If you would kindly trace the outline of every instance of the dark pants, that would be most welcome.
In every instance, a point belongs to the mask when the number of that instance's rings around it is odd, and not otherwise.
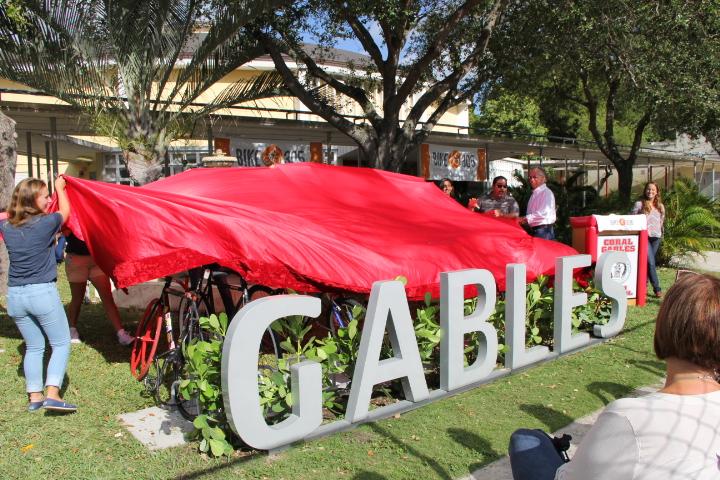
[[[531,235],[535,237],[544,239],[549,240],[555,240],[555,236],[554,229],[553,225],[540,225],[542,226],[531,227]]]
[[[656,269],[656,255],[661,243],[661,238],[657,237],[648,237],[648,255],[647,259],[648,279],[652,286],[655,293],[662,291],[660,285]]]
[[[538,430],[520,429],[512,434],[509,445],[509,456],[514,480],[553,480],[557,470],[564,462],[549,437],[544,433]]]

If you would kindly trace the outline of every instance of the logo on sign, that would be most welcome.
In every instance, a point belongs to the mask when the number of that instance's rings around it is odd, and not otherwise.
[[[466,168],[477,168],[477,160],[475,155],[457,150],[454,150],[450,152],[432,152],[432,161],[434,167],[449,167],[456,170],[461,167]]]
[[[630,275],[630,264],[623,262],[617,262],[612,265],[611,269],[610,278],[616,281],[623,283],[627,281]]]

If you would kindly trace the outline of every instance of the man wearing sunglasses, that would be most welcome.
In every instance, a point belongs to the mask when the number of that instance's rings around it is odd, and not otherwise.
[[[556,218],[556,207],[554,195],[545,183],[546,181],[546,174],[543,168],[537,167],[531,169],[528,177],[530,185],[533,190],[527,206],[526,216],[521,219],[521,223],[526,224],[529,228],[532,236],[549,240],[555,240],[554,225]]]
[[[491,191],[479,199],[475,208],[476,212],[488,213],[496,217],[515,218],[519,216],[519,207],[516,201],[508,192],[508,186],[507,179],[502,176],[498,176],[493,179]]]

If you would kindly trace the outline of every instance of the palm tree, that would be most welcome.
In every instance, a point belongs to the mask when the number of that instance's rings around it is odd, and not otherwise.
[[[222,78],[263,52],[255,40],[245,35],[242,28],[285,0],[240,0],[232,2],[205,2],[194,0],[26,0],[21,2],[21,22],[0,4],[0,76],[19,82],[58,98],[91,115],[96,133],[109,136],[121,146],[131,178],[141,185],[160,177],[164,157],[171,141],[189,134],[197,121],[212,112],[243,102],[279,94],[283,80],[272,71],[257,75],[248,81],[232,84],[216,95],[214,100],[206,104],[198,103],[199,97]],[[187,50],[193,50],[189,60],[182,57]],[[206,26],[201,34],[197,29],[202,21]]]
[[[666,211],[663,232],[663,237],[659,253],[658,263],[668,264],[673,260],[679,260],[691,254],[703,255],[703,252],[720,249],[720,205],[716,201],[701,194],[696,184],[689,180],[680,178],[675,181],[672,188],[663,198]]]

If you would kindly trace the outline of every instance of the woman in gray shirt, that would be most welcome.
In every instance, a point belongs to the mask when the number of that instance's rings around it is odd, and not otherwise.
[[[14,190],[8,210],[8,218],[0,224],[0,229],[9,255],[10,263],[8,275],[8,314],[13,318],[26,344],[23,366],[29,400],[28,411],[35,411],[41,408],[63,412],[74,412],[77,406],[62,401],[60,392],[70,352],[70,336],[67,318],[56,285],[57,268],[54,253],[54,238],[70,214],[70,207],[65,188],[65,180],[61,177],[55,180],[59,211],[51,214],[46,213],[49,201],[48,189],[44,181],[32,178],[21,181]],[[45,349],[45,335],[53,347],[43,385],[43,361]]]

